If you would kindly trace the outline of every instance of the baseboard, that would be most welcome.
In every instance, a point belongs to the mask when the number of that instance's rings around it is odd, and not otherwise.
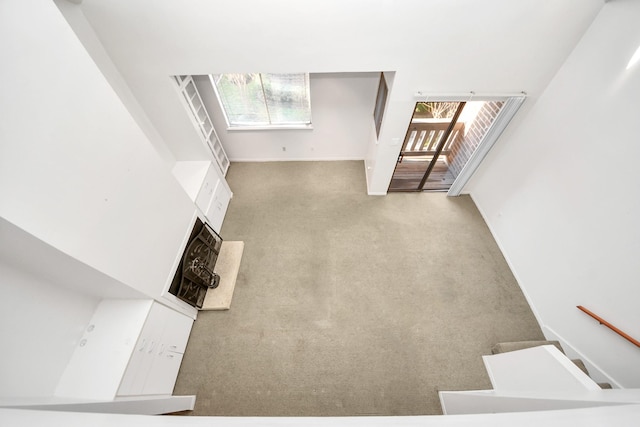
[[[327,161],[362,161],[366,160],[362,157],[336,157],[308,158],[294,158],[288,157],[286,158],[229,158],[230,162],[244,163],[261,162],[283,162],[296,161],[300,162]]]
[[[472,193],[468,193],[480,213],[491,234],[500,250],[507,264],[520,288],[540,327],[543,328],[544,323],[541,317],[527,291],[522,285],[523,281],[519,278],[518,274],[513,265],[500,240],[497,236],[491,224],[487,219],[487,217],[481,206],[477,204]]]
[[[546,339],[559,341],[566,355],[571,359],[579,359],[584,362],[591,378],[598,382],[608,382],[615,388],[623,388],[621,385],[596,364],[591,361],[590,358],[579,351],[568,341],[554,330],[547,326],[541,326]]]

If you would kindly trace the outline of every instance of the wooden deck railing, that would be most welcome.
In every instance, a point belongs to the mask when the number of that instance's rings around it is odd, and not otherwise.
[[[601,324],[607,327],[621,336],[638,347],[640,347],[640,342],[621,330],[589,310],[580,305],[576,307],[598,321]]]
[[[434,155],[437,147],[441,139],[444,135],[450,124],[447,120],[442,122],[414,123],[410,124],[402,151],[402,156],[415,156]],[[455,124],[451,134],[442,149],[442,154],[448,154],[454,142],[458,139],[464,137],[464,122]]]

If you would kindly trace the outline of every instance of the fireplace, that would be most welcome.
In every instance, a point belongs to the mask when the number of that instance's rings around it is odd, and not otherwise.
[[[205,298],[207,290],[217,287],[220,277],[213,271],[222,245],[222,238],[207,224],[198,218],[193,228],[169,290],[170,293],[194,307],[201,308]]]

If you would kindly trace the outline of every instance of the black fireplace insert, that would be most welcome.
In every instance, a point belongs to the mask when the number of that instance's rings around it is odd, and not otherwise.
[[[202,308],[207,290],[218,286],[220,277],[214,271],[223,240],[210,226],[199,219],[197,219],[170,287],[169,292],[184,301],[197,308]]]

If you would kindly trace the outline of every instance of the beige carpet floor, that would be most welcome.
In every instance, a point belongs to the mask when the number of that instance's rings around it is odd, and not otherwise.
[[[222,238],[246,243],[230,311],[198,313],[181,368],[174,394],[197,394],[194,415],[279,416],[407,415],[441,413],[437,391],[491,388],[481,358],[496,342],[543,339],[542,333],[523,295],[471,197],[448,198],[442,193],[396,193],[383,197],[367,196],[363,162],[233,163],[227,177],[234,194],[221,232]]]

